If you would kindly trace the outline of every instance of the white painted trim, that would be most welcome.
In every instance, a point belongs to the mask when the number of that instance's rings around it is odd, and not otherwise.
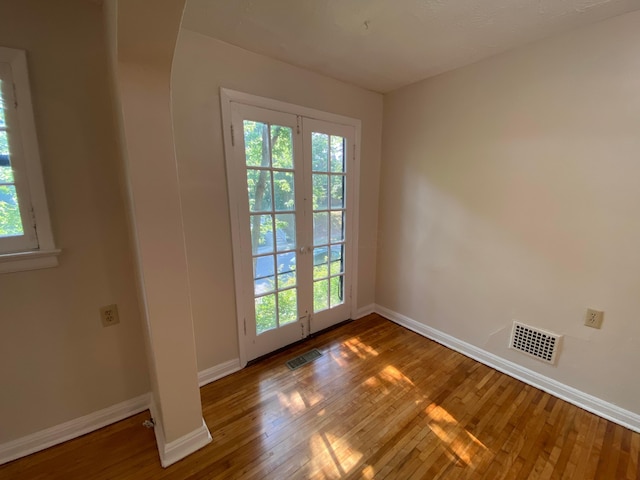
[[[359,319],[372,313],[376,312],[376,304],[373,303],[368,305],[361,307],[357,309],[354,316],[353,317],[354,320]]]
[[[375,309],[377,313],[404,327],[488,366],[590,412],[634,431],[640,433],[640,415],[547,377],[479,348],[382,306],[376,304]]]
[[[24,235],[3,238],[0,242],[5,253],[39,251],[50,252],[55,250],[44,183],[32,102],[26,54],[24,50],[0,47],[0,65],[8,65],[9,71],[2,74],[9,83],[13,83],[13,91],[10,95],[16,107],[6,111],[9,129],[16,136],[10,137],[11,147],[11,164],[16,174],[15,183],[18,192],[20,208],[20,216],[23,223]],[[8,258],[1,273],[52,267],[52,262],[57,262],[57,258],[51,258],[28,261],[21,259],[14,264],[12,259]]]
[[[238,178],[234,168],[234,148],[230,128],[227,127],[232,124],[232,119],[231,104],[233,91],[221,88],[220,93],[223,136],[227,185],[229,184],[229,178]],[[237,338],[238,344],[240,365],[243,367],[247,365],[247,355],[244,337],[244,322],[245,316],[243,298],[244,300],[243,289],[241,259],[236,258],[234,254],[233,258],[235,294],[237,321]],[[241,240],[238,213],[239,208],[237,204],[238,202],[234,192],[228,191],[232,240],[233,245],[240,245]]]
[[[4,254],[0,255],[0,274],[7,273],[55,267],[58,265],[58,255],[62,252],[58,248],[51,250],[38,250],[27,252],[23,252]]]
[[[360,195],[361,191],[360,187],[361,171],[361,123],[359,120],[355,125],[355,157],[353,179],[352,187],[355,194],[352,207],[352,217],[353,226],[351,229],[351,249],[352,263],[351,282],[350,286],[351,317],[355,313],[358,303],[359,254],[360,248],[359,244],[360,236]]]
[[[201,371],[198,374],[199,387],[201,387],[238,371],[242,369],[241,363],[239,357],[222,363]]]
[[[198,450],[212,441],[212,437],[203,418],[201,426],[177,439],[167,443],[165,437],[163,426],[153,398],[149,408],[155,424],[154,431],[161,467],[166,468]]]
[[[191,454],[210,443],[213,439],[203,418],[202,425],[198,428],[171,442],[165,443],[163,434],[161,442],[158,433],[160,430],[156,428],[156,437],[160,459],[161,467],[166,468]]]
[[[75,419],[26,436],[0,445],[0,464],[8,462],[78,437],[124,419],[148,409],[150,402],[150,394],[145,394],[140,396]]]
[[[250,94],[221,87],[220,92],[222,102],[235,102],[243,104],[297,115],[309,118],[351,126],[358,128],[361,126],[361,120],[354,118],[315,109],[273,99]]]

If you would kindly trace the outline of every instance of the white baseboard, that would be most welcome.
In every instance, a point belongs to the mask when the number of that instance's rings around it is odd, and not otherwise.
[[[617,406],[611,403],[576,389],[502,358],[417,321],[379,305],[375,305],[375,311],[389,320],[475,360],[568,402],[606,419],[640,433],[640,415]]]
[[[0,464],[2,464],[75,438],[121,420],[148,409],[150,404],[150,394],[145,394],[98,411],[26,436],[0,445]]]
[[[151,408],[151,394],[147,393],[138,397],[131,399],[101,410],[0,445],[0,465],[50,447],[78,437],[124,419]],[[164,444],[164,436],[161,425],[156,427],[156,437],[163,466],[169,465],[207,444],[212,440],[203,420],[203,427],[169,444]],[[239,359],[233,359],[197,373],[200,387],[242,369]],[[159,418],[152,411],[152,417]]]
[[[163,427],[159,417],[154,403],[151,402],[150,410],[155,422],[154,430],[161,466],[165,468],[173,464],[200,449],[212,441],[212,437],[203,418],[202,425],[196,429],[177,439],[171,442],[166,443]]]
[[[240,360],[237,358],[222,363],[201,371],[198,374],[199,387],[201,387],[221,378],[241,370]]]
[[[358,309],[357,310],[355,314],[354,320],[358,319],[375,312],[376,310],[376,305],[372,303],[372,304],[367,305]]]

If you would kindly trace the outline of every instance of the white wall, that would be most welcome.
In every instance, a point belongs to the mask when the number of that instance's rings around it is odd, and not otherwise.
[[[58,268],[0,275],[0,444],[110,406],[148,392],[149,387],[122,193],[119,152],[114,141],[113,111],[108,83],[107,60],[100,6],[84,0],[53,2],[45,0],[24,0],[19,2],[5,1],[0,3],[0,45],[27,50],[36,123],[54,233],[58,245],[63,251]],[[99,306],[118,303],[120,325],[103,328],[99,318]]]
[[[382,120],[382,96],[224,43],[184,28],[179,37],[174,64],[172,89],[175,137],[179,169],[199,370],[204,369],[238,357],[231,237],[220,111],[219,88],[223,87],[361,119],[362,129],[358,297],[359,307],[374,302],[375,263],[380,147]]]
[[[409,86],[385,96],[376,303],[505,358],[639,414],[640,384],[633,373],[640,362],[640,215],[640,97],[638,90],[640,75],[640,11],[606,21]],[[513,319],[567,335],[557,367],[548,366],[505,348]],[[602,331],[582,326],[586,307],[606,310]]]

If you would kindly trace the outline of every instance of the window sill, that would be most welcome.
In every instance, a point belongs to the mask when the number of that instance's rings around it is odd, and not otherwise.
[[[25,252],[21,252],[5,254],[0,255],[0,274],[5,273],[24,271],[49,268],[58,266],[58,256],[62,251],[58,249],[53,249],[49,250],[42,250]]]

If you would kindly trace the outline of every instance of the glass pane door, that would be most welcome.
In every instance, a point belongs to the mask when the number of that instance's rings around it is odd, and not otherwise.
[[[345,170],[345,137],[317,132],[311,132],[312,177],[313,241],[313,309],[315,313],[344,303],[344,268],[345,238],[344,233],[345,221],[345,206],[344,202],[346,181]]]
[[[242,193],[241,207],[238,214],[241,244],[234,254],[242,257],[242,292],[237,292],[244,297],[243,307],[244,325],[249,346],[249,357],[254,358],[300,339],[305,333],[300,327],[300,284],[298,254],[298,244],[301,226],[299,220],[301,215],[299,206],[302,202],[301,149],[297,140],[297,120],[295,116],[242,105],[237,105],[233,117],[235,152],[235,166],[239,181],[236,185]]]
[[[353,199],[351,195],[351,173],[348,160],[353,159],[355,133],[353,127],[304,118],[303,126],[305,162],[309,178],[308,182],[311,200],[307,205],[311,243],[310,247],[312,264],[312,299],[310,329],[312,333],[326,328],[350,317],[350,284],[351,280],[350,263]]]
[[[350,294],[353,214],[352,173],[348,161],[353,159],[354,128],[246,105],[232,104],[232,122],[233,162],[227,164],[231,180],[229,185],[234,227],[234,258],[238,312],[242,321],[244,343],[248,359],[254,359],[349,318],[351,305]]]
[[[251,237],[256,331],[258,335],[262,333],[296,321],[298,317],[297,305],[296,252],[296,211],[292,131],[291,127],[248,120],[243,120],[248,200],[250,213],[248,218]]]

